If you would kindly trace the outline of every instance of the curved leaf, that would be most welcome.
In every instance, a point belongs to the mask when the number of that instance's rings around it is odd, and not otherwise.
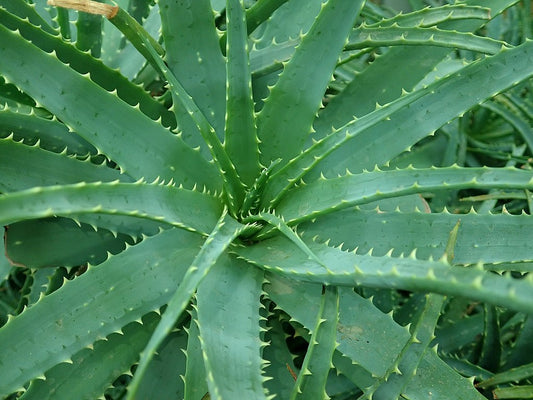
[[[158,347],[171,330],[179,316],[182,314],[197,289],[199,284],[207,275],[213,266],[226,249],[241,232],[245,227],[230,217],[225,209],[217,224],[194,259],[168,303],[166,310],[142,354],[133,380],[128,387],[128,393],[127,400],[132,400],[138,398],[137,390],[144,377],[149,365],[153,358]]]
[[[71,44],[52,34],[46,34],[39,28],[25,21],[23,17],[17,18],[4,10],[0,10],[0,23],[13,30],[17,29],[24,38],[30,41],[36,46],[47,52],[54,52],[60,60],[81,74],[90,74],[92,80],[108,91],[116,90],[119,97],[132,106],[138,105],[142,112],[154,120],[161,118],[161,122],[168,127],[176,127],[174,115],[142,88],[133,84],[117,71],[109,68],[100,61],[89,54],[80,50]]]
[[[58,154],[41,149],[38,145],[30,146],[17,142],[10,138],[0,139],[0,152],[2,156],[0,160],[0,168],[2,172],[0,179],[0,191],[9,192],[27,189],[37,186],[46,186],[84,182],[110,181],[119,180],[125,182],[132,182],[132,178],[104,165],[92,164],[90,160],[82,161],[64,154]]]
[[[337,333],[338,350],[348,357],[349,366],[364,369],[366,373],[358,371],[357,381],[364,389],[371,381],[371,377],[383,377],[411,336],[408,329],[397,324],[389,314],[384,314],[371,301],[356,294],[352,288],[339,288],[339,318]],[[475,400],[486,399],[473,386],[471,382],[457,373],[439,358],[434,351],[425,353],[416,373],[405,392],[416,398],[427,395],[428,389],[437,398],[447,398],[451,396],[458,399]],[[309,330],[313,325],[313,319],[320,301],[320,285],[287,279],[276,274],[266,273],[269,284],[265,289],[274,302]],[[439,385],[443,380],[447,385]]]
[[[348,209],[344,211],[332,213],[318,218],[314,221],[303,223],[297,227],[304,237],[311,238],[337,246],[342,243],[344,249],[356,250],[360,253],[366,253],[372,249],[373,255],[383,255],[392,250],[392,255],[409,254],[416,249],[418,259],[440,258],[445,252],[447,235],[457,222],[461,221],[454,253],[454,263],[463,264],[474,264],[480,260],[489,263],[511,262],[515,260],[533,260],[533,250],[530,245],[533,228],[533,219],[530,215],[490,214],[478,214],[473,211],[467,214],[408,212],[389,212],[374,210]]]
[[[41,148],[58,153],[65,151],[69,154],[74,154],[82,156],[89,154],[96,154],[96,149],[81,137],[74,133],[69,131],[67,127],[56,119],[48,119],[40,117],[35,114],[25,114],[21,112],[14,112],[8,109],[0,110],[0,137],[7,137],[12,134],[17,141],[22,140],[25,144],[34,145],[38,141]]]
[[[157,310],[167,302],[176,283],[182,280],[186,270],[204,240],[200,236],[178,229],[171,229],[131,247],[96,267],[90,267],[87,272],[67,283],[53,293],[45,297],[16,317],[9,320],[0,330],[0,339],[5,349],[0,353],[0,395],[6,395],[20,389],[27,381],[41,376],[56,364],[67,362],[79,351],[123,327],[146,313]],[[69,312],[65,314],[63,305],[69,303]]]
[[[47,217],[58,215],[65,216],[81,214],[105,214],[127,216],[132,216],[164,223],[206,234],[215,226],[220,211],[222,206],[218,199],[205,193],[198,192],[172,186],[159,184],[148,184],[140,182],[128,184],[116,181],[109,183],[82,183],[71,185],[43,187],[36,187],[28,190],[6,194],[0,197],[0,226],[23,220]]]
[[[296,251],[294,245],[285,238],[278,237],[244,248],[234,248],[233,251],[247,261],[274,273],[281,274],[292,279],[329,285],[353,286],[360,285],[368,287],[393,288],[414,291],[424,291],[470,298],[528,313],[533,312],[533,278],[514,279],[509,276],[502,276],[474,267],[453,267],[444,260],[436,261],[430,260],[426,261],[416,259],[414,255],[407,257],[374,256],[370,254],[362,255],[327,246],[326,244],[308,243],[309,248],[322,262],[321,265],[300,251]],[[323,263],[329,270],[324,270]]]
[[[30,44],[21,36],[2,25],[0,29],[0,49],[4,55],[0,61],[0,68],[5,76],[20,83],[20,87],[40,102],[44,104],[68,126],[118,164],[123,171],[136,178],[154,179],[158,177],[168,180],[172,179],[192,188],[195,184],[215,189],[219,188],[220,177],[217,171],[196,151],[190,148],[178,137],[172,134],[156,122],[120,100],[118,96],[108,92],[87,78],[80,75],[63,63],[53,54],[49,54]]]
[[[363,49],[369,47],[389,46],[404,45],[427,45],[447,47],[458,49],[462,49],[489,54],[497,54],[506,43],[489,38],[461,32],[444,30],[433,27],[429,28],[423,28],[419,27],[413,28],[399,27],[394,25],[389,27],[370,28],[366,27],[357,28],[352,33],[348,42],[345,47],[345,50],[350,50]]]
[[[113,333],[104,339],[96,342],[92,347],[81,350],[72,357],[72,363],[62,363],[58,364],[46,372],[44,380],[38,379],[32,381],[28,389],[20,399],[25,400],[41,400],[52,399],[56,400],[83,399],[93,399],[103,396],[105,389],[109,387],[119,374],[128,371],[130,367],[137,359],[139,353],[148,340],[160,318],[157,313],[150,313],[142,318],[140,322],[135,321],[125,326],[118,332]],[[81,377],[90,377],[90,379],[78,379]]]
[[[5,251],[12,262],[19,266],[35,268],[65,266],[66,267],[83,265],[89,263],[93,265],[99,264],[107,259],[109,253],[116,254],[124,250],[127,244],[133,244],[134,240],[129,236],[121,234],[114,234],[110,231],[101,229],[97,230],[85,224],[78,225],[74,221],[64,218],[51,218],[38,220],[24,221],[12,224],[7,227],[4,235]]]
[[[456,166],[442,168],[417,169],[410,167],[403,169],[384,171],[377,170],[356,174],[349,174],[341,177],[330,179],[323,178],[309,184],[304,184],[291,190],[289,195],[281,201],[276,210],[280,214],[286,219],[289,225],[313,218],[320,215],[381,199],[445,189],[482,188],[512,188],[529,189],[533,188],[533,178],[529,171],[513,168],[463,168]]]

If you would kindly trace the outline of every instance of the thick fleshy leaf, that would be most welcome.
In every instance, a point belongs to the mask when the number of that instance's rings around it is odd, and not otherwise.
[[[182,280],[169,301],[166,309],[158,325],[142,353],[136,373],[132,382],[129,387],[127,400],[138,399],[137,389],[143,380],[158,347],[171,331],[178,318],[182,314],[198,287],[201,281],[205,278],[219,258],[238,235],[242,232],[245,227],[230,217],[225,209],[217,224],[190,265]]]
[[[82,274],[53,293],[45,297],[16,317],[9,320],[0,330],[0,337],[4,349],[0,354],[0,395],[6,395],[19,389],[28,381],[39,377],[56,364],[69,361],[77,352],[127,325],[150,311],[159,310],[169,299],[176,282],[180,282],[203,241],[200,236],[178,229],[171,229],[130,248]],[[69,312],[65,313],[63,307],[66,301],[70,306]]]
[[[225,136],[224,146],[229,156],[232,160],[241,179],[247,186],[251,186],[260,173],[258,141],[255,123],[254,105],[252,95],[251,76],[248,55],[248,39],[246,33],[246,22],[242,0],[228,0],[227,13],[228,32],[226,72],[227,76]]]
[[[263,378],[261,374],[262,360],[260,356],[262,344],[260,340],[259,310],[264,272],[241,261],[228,257],[222,257],[217,264],[206,277],[199,286],[197,296],[198,320],[200,339],[211,399],[230,399],[235,398],[258,399],[267,399],[262,386]],[[227,368],[233,364],[236,368]]]
[[[306,255],[285,238],[277,237],[248,247],[234,250],[242,258],[271,272],[281,274],[292,279],[329,285],[353,286],[360,285],[369,287],[394,288],[415,291],[426,291],[455,296],[463,296],[525,312],[533,312],[533,278],[517,279],[508,276],[500,276],[476,267],[453,267],[443,259],[439,261],[416,259],[414,254],[408,257],[374,256],[370,254],[362,255],[327,246],[326,244],[308,243],[308,247],[322,262],[317,262]]]
[[[9,193],[0,197],[0,225],[5,225],[22,220],[56,216],[71,216],[79,214],[105,214],[123,216],[131,216],[176,226],[206,234],[215,226],[218,214],[221,210],[222,206],[217,198],[208,194],[162,184],[147,184],[142,182],[132,183],[121,183],[117,181],[109,183],[81,183],[72,185],[41,187],[36,187],[23,191]]]
[[[320,107],[322,99],[346,39],[362,6],[362,0],[347,1],[330,0],[324,5],[310,30],[304,37],[300,45],[290,61],[285,67],[278,81],[271,91],[257,120],[259,137],[261,141],[260,149],[261,153],[261,160],[264,166],[278,158],[282,158],[284,165],[290,159],[299,153],[310,132],[314,117]],[[315,63],[316,59],[320,59],[320,64]],[[308,69],[313,63],[315,68]],[[329,29],[334,25],[336,29]]]
[[[64,64],[53,54],[49,54],[30,44],[19,34],[1,25],[0,30],[0,40],[3,56],[0,62],[0,68],[4,76],[20,83],[20,87],[33,96],[35,100],[43,104],[68,126],[118,164],[124,172],[135,178],[154,179],[158,177],[168,180],[172,179],[191,188],[196,184],[214,189],[219,188],[220,178],[213,166],[203,159],[199,153],[186,145],[183,141],[156,122],[120,100],[118,96],[108,92],[86,77],[79,74]],[[34,79],[28,79],[31,75]]]
[[[351,359],[347,368],[364,368],[368,373],[357,372],[351,375],[363,388],[371,382],[371,374],[375,377],[385,376],[386,372],[395,362],[397,356],[411,337],[408,329],[395,323],[391,316],[383,313],[369,300],[363,298],[354,292],[352,288],[339,288],[339,319],[337,330],[338,350]],[[404,393],[419,398],[421,393],[426,396],[429,390],[434,396],[444,398],[448,397],[480,400],[485,398],[473,387],[471,382],[454,371],[439,358],[434,351],[425,353],[415,375]],[[270,273],[265,276],[270,283],[266,289],[275,303],[310,330],[313,325],[313,318],[320,303],[321,285],[294,281]],[[443,380],[447,385],[437,384]]]
[[[293,189],[287,197],[281,201],[276,209],[286,220],[288,224],[293,224],[341,209],[382,199],[396,197],[416,193],[430,192],[445,189],[488,188],[533,188],[533,178],[528,171],[512,168],[463,168],[456,166],[445,168],[438,168],[420,169],[410,168],[386,171],[375,170],[371,172],[366,171],[359,174],[349,174],[341,177],[329,179],[323,178],[309,184],[304,184]]]

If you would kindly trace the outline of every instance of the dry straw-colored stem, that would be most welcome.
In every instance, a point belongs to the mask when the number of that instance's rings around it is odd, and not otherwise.
[[[48,0],[47,4],[53,6],[54,6],[72,9],[84,12],[98,15],[102,15],[109,19],[113,18],[117,13],[120,7],[89,0]]]

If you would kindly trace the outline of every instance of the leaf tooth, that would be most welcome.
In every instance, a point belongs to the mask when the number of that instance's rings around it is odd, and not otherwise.
[[[467,213],[467,215],[476,215],[478,214],[475,209],[473,205],[472,205]]]

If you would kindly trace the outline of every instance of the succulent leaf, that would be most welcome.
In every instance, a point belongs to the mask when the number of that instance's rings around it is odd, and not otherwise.
[[[272,90],[263,108],[258,116],[257,123],[259,138],[261,142],[260,148],[262,165],[267,165],[272,159],[281,158],[283,165],[298,153],[310,133],[313,120],[320,107],[322,98],[347,35],[353,25],[362,5],[363,1],[341,2],[329,0],[322,8],[309,32],[303,38],[298,51],[286,66],[278,81]],[[303,71],[303,67],[313,62],[317,57],[321,60],[320,65],[310,70]],[[335,31],[328,28],[332,25],[336,25]]]
[[[288,278],[327,285],[353,286],[362,285],[369,287],[396,288],[414,291],[420,290],[429,291],[446,295],[457,295],[461,293],[466,296],[492,304],[499,304],[525,312],[532,310],[533,284],[530,280],[515,279],[508,276],[503,277],[493,274],[488,274],[482,269],[474,267],[452,267],[443,259],[439,261],[420,261],[414,256],[396,258],[388,255],[377,257],[370,254],[362,255],[330,247],[325,244],[307,243],[312,252],[323,262],[319,263],[295,250],[293,244],[282,237],[276,237],[249,247],[232,249],[242,258],[270,272],[280,274]],[[328,266],[328,270],[324,269],[322,263]]]
[[[242,1],[238,0],[228,1],[228,5],[226,10],[228,31],[226,72],[227,76],[226,107],[225,137],[224,146],[230,158],[235,165],[238,174],[244,184],[251,187],[260,173],[258,141],[255,122],[254,106],[252,94],[251,77],[248,56],[248,51],[245,16]]]
[[[208,390],[206,375],[200,339],[197,315],[195,304],[192,309],[191,312],[191,323],[188,330],[188,340],[186,354],[187,359],[186,364],[186,371],[184,375],[184,385],[185,387],[184,400],[193,400],[204,397]]]
[[[154,329],[160,317],[157,313],[150,313],[143,317],[141,322],[133,322],[123,327],[120,331],[111,334],[103,340],[98,341],[89,348],[82,349],[72,357],[71,363],[60,363],[45,373],[45,380],[36,379],[32,381],[28,389],[21,398],[25,400],[40,399],[82,399],[94,399],[103,395],[105,389],[117,378],[120,373],[128,371],[131,364],[136,361],[138,354],[146,343]],[[107,364],[107,368],[100,368],[103,362]],[[78,378],[91,376],[90,380]],[[119,348],[122,352],[116,352]]]
[[[130,184],[115,181],[110,183],[80,183],[72,185],[37,187],[23,191],[9,193],[0,197],[1,210],[0,217],[0,224],[6,225],[27,218],[40,218],[58,215],[69,216],[86,213],[131,216],[165,223],[201,233],[206,234],[216,225],[217,215],[220,211],[221,206],[217,199],[209,194],[157,183],[148,184],[141,182]],[[170,202],[163,200],[170,197],[180,200]],[[211,212],[211,218],[207,218],[206,212]]]
[[[530,375],[533,302],[532,195],[533,48],[531,3],[517,0],[470,0],[442,7],[429,0],[398,2],[326,0],[118,0],[113,5],[95,0],[0,0],[0,212],[4,249],[0,256],[0,397],[5,399],[66,398],[227,400],[236,398],[347,399],[477,399],[531,396]]]
[[[376,377],[383,376],[410,337],[409,331],[396,323],[389,315],[384,314],[374,306],[370,300],[362,298],[350,288],[339,288],[339,319],[337,333],[338,350]],[[437,396],[472,399],[485,399],[476,391],[468,380],[462,377],[445,364],[434,352],[427,352],[415,375],[406,389],[405,394],[417,396],[423,391],[426,395],[428,390]],[[313,319],[321,291],[321,285],[292,281],[273,274],[266,274],[270,283],[268,291],[274,301],[294,318],[308,328],[313,325]],[[360,384],[369,380],[369,376],[358,373]],[[433,384],[440,378],[447,382],[446,387]],[[291,295],[295,291],[299,293],[298,299]]]
[[[23,221],[9,225],[4,234],[5,252],[13,264],[32,268],[53,267],[61,266],[72,267],[88,264],[95,265],[107,260],[108,253],[117,254],[125,249],[127,245],[131,245],[136,242],[129,236],[122,234],[114,234],[107,230],[100,229],[96,230],[86,224],[80,225],[69,219],[63,218],[52,218],[48,219],[32,220]],[[43,247],[42,237],[50,238]]]
[[[259,318],[259,303],[263,280],[263,272],[233,258],[224,257],[214,266],[212,271],[199,285],[197,295],[199,336],[201,343],[204,362],[211,399],[219,399],[243,397],[249,399],[266,399],[262,386],[260,347],[261,343],[258,339],[260,331]],[[231,364],[237,371],[227,368]]]
[[[184,311],[199,285],[222,254],[235,238],[243,231],[244,227],[228,215],[225,209],[217,224],[188,268],[178,287],[168,302],[167,307],[158,325],[145,348],[141,354],[141,358],[134,378],[129,387],[127,400],[132,400],[138,397],[137,389],[142,381],[150,363],[152,361],[158,347],[169,333],[179,317]],[[209,373],[207,367],[205,372]]]
[[[52,111],[68,126],[95,146],[98,150],[107,154],[127,173],[136,178],[154,179],[158,177],[169,180],[173,178],[177,182],[192,187],[195,183],[216,190],[220,179],[212,166],[202,159],[200,154],[187,146],[180,138],[173,135],[166,129],[130,106],[118,100],[117,96],[100,87],[85,77],[80,75],[61,62],[54,54],[47,54],[25,41],[21,36],[2,25],[0,29],[3,56],[0,66],[5,76],[23,82],[22,87],[25,91],[33,95],[36,100],[48,102]],[[65,89],[65,81],[71,90],[75,89],[86,95],[82,98]],[[29,61],[36,57],[40,60],[38,64]],[[56,99],[49,102],[46,98],[47,94]],[[39,79],[28,79],[29,75]],[[69,103],[69,107],[60,105]]]
[[[67,283],[53,293],[44,297],[37,303],[9,322],[0,329],[0,337],[6,348],[0,355],[0,371],[3,378],[0,384],[0,393],[8,393],[18,390],[28,381],[42,375],[54,365],[67,361],[77,352],[123,327],[146,313],[156,310],[168,302],[175,284],[183,279],[186,269],[185,265],[176,265],[172,260],[179,259],[192,261],[203,240],[197,235],[173,228],[145,241],[109,259],[98,266],[89,268],[87,272]],[[67,300],[71,307],[71,313],[63,314],[61,306]],[[33,330],[26,330],[28,325],[32,325],[38,321]],[[22,337],[17,334],[21,329],[27,333]],[[41,346],[42,340],[46,340],[47,347]],[[141,264],[143,268],[130,268]]]
[[[174,76],[178,77],[186,92],[194,99],[200,110],[217,133],[219,140],[223,140],[225,107],[225,66],[214,22],[214,15],[208,0],[189,0],[185,1],[169,0],[159,1],[162,31],[166,53],[166,61]],[[188,125],[182,126],[184,141],[190,139],[194,147],[200,144],[199,137],[195,138],[196,128],[191,131],[187,130]],[[187,111],[178,104],[174,104],[175,111],[179,122],[185,119]]]
[[[0,167],[4,171],[2,182],[0,182],[0,190],[4,192],[12,192],[31,188],[37,186],[46,186],[84,182],[112,181],[119,180],[125,182],[132,182],[130,177],[104,165],[97,165],[87,161],[82,161],[59,154],[46,151],[37,146],[28,146],[15,141],[10,138],[0,139],[0,150],[3,154],[0,160]],[[54,173],[46,173],[48,171]]]
[[[311,397],[324,399],[328,397],[325,391],[326,382],[331,365],[332,356],[336,346],[336,339],[337,321],[339,310],[339,297],[337,287],[333,286],[324,286],[319,309],[307,352],[293,390],[291,395],[291,399],[305,399]]]

